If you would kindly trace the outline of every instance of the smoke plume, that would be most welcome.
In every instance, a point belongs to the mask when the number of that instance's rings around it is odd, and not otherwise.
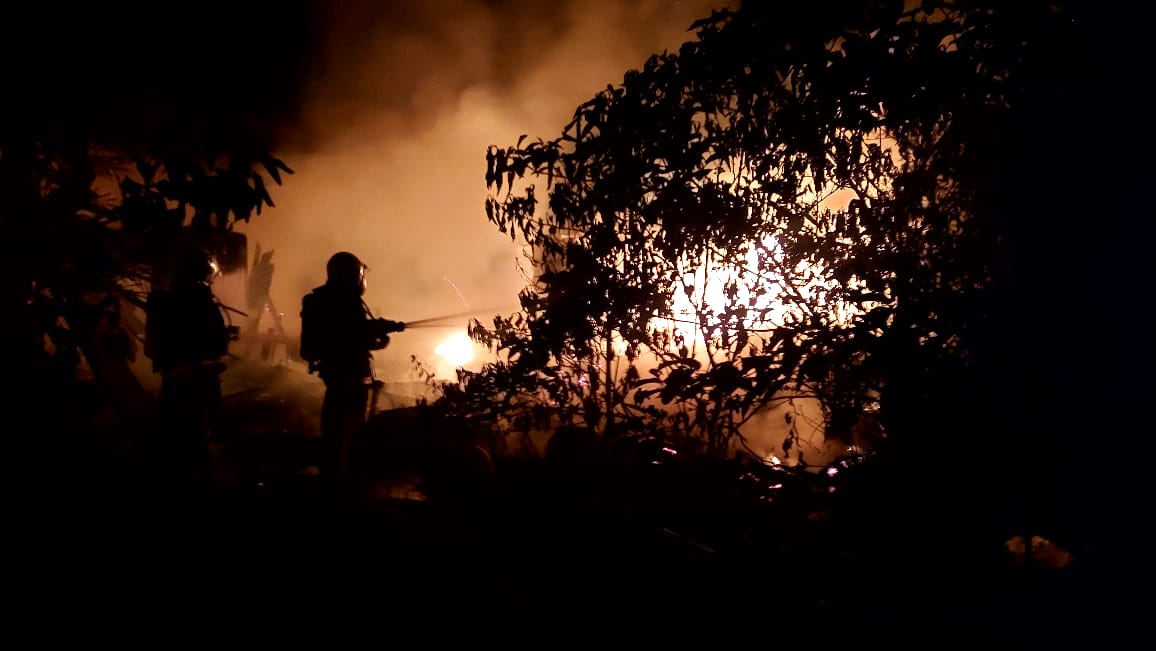
[[[323,282],[325,261],[336,250],[354,251],[369,267],[367,302],[378,316],[405,321],[472,311],[487,324],[494,314],[512,312],[525,281],[519,270],[520,250],[484,218],[484,156],[487,145],[511,146],[521,136],[554,138],[579,105],[657,52],[676,49],[691,37],[690,24],[725,3],[704,1],[618,0],[539,2],[532,0],[377,2],[339,2],[317,16],[322,36],[304,72],[302,98],[294,119],[283,124],[277,154],[296,171],[272,195],[277,205],[243,227],[251,248],[274,252],[275,273],[270,296],[290,335],[299,331],[299,308],[302,295]],[[468,315],[437,328],[415,329],[395,335],[389,349],[378,354],[379,375],[388,381],[408,378],[411,356],[434,363],[437,344],[455,332],[464,332]]]

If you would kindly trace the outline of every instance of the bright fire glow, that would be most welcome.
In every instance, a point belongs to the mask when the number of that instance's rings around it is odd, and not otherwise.
[[[466,364],[474,359],[473,342],[466,333],[460,332],[448,337],[435,349],[435,353],[456,368]]]
[[[815,293],[823,288],[820,274],[805,284],[793,286],[789,293],[780,274],[760,263],[758,250],[753,245],[747,253],[743,265],[737,268],[718,261],[702,266],[686,265],[686,271],[676,284],[673,294],[673,320],[655,319],[655,326],[667,328],[681,335],[688,342],[702,342],[702,333],[696,324],[700,312],[718,312],[730,307],[745,306],[751,316],[729,323],[731,330],[745,329],[753,331],[782,326],[791,312],[798,316],[806,313],[796,302],[800,300],[814,300]],[[762,242],[762,250],[773,259],[781,256],[778,246],[771,237]],[[843,322],[849,317],[846,306],[832,304],[829,308],[836,322]],[[726,284],[735,283],[734,296],[727,298]],[[796,296],[793,300],[785,297],[792,293]]]
[[[687,270],[675,288],[673,310],[677,320],[670,323],[673,330],[680,333],[688,342],[701,341],[701,333],[696,325],[699,310],[713,311],[725,309],[727,305],[748,305],[752,312],[765,309],[768,313],[763,320],[748,320],[732,324],[737,328],[758,328],[781,321],[788,308],[780,299],[779,292],[772,289],[761,295],[755,296],[746,284],[750,283],[772,285],[776,284],[777,275],[768,270],[762,272],[766,275],[760,279],[752,278],[760,268],[757,251],[752,246],[744,261],[746,270],[732,268],[720,263],[704,266],[687,265]],[[729,301],[726,297],[724,287],[730,281],[737,281],[739,285],[736,296]],[[763,245],[772,250],[778,249],[770,238]],[[688,296],[687,288],[692,288]]]
[[[783,326],[789,314],[804,319],[808,310],[799,302],[815,302],[818,292],[831,289],[834,283],[819,269],[810,268],[805,275],[811,277],[801,283],[788,286],[781,273],[765,263],[784,260],[782,252],[774,237],[768,236],[759,243],[752,243],[747,250],[745,258],[739,266],[727,265],[725,253],[706,263],[684,260],[682,264],[684,272],[673,288],[672,320],[656,318],[654,325],[679,334],[688,342],[702,342],[702,333],[697,325],[699,312],[718,312],[730,307],[745,306],[750,314],[758,317],[737,320],[729,325],[733,328],[754,331]],[[820,197],[811,192],[816,201],[815,210],[845,211],[850,200],[858,195],[851,190],[828,184]],[[858,309],[849,304],[838,303],[825,305],[833,325],[846,325]],[[892,162],[897,166],[902,162],[893,141],[889,141],[885,149],[892,154]],[[728,298],[726,286],[734,282],[733,294]],[[888,140],[879,135],[879,147]],[[760,250],[767,261],[760,260]]]
[[[745,257],[738,266],[727,264],[728,254],[712,256],[711,260],[683,260],[680,266],[684,270],[673,289],[672,319],[656,319],[653,325],[680,335],[688,344],[702,341],[702,333],[697,324],[701,313],[719,312],[731,307],[746,306],[749,316],[729,324],[730,328],[754,331],[783,326],[789,316],[806,318],[809,310],[805,305],[817,303],[821,292],[832,289],[835,283],[820,268],[790,269],[791,275],[803,270],[802,279],[786,281],[781,270],[773,267],[776,262],[785,262],[783,253],[772,235],[749,245]],[[801,206],[810,203],[813,211],[845,211],[852,199],[865,196],[871,199],[890,189],[890,178],[878,179],[878,185],[857,190],[829,182],[820,189],[804,187],[799,199]],[[862,145],[861,161],[869,157],[869,146],[877,147],[888,155],[892,166],[898,170],[905,162],[894,139],[877,130],[867,134]],[[833,325],[846,325],[858,309],[850,304],[837,303],[824,305]],[[755,177],[716,169],[721,179],[744,187],[758,182]],[[841,132],[841,137],[852,138],[851,132]],[[727,284],[734,284],[728,297]]]

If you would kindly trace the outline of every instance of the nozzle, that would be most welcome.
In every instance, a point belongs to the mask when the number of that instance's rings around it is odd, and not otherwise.
[[[398,332],[404,331],[406,328],[406,323],[384,319],[380,319],[383,330],[387,333]]]

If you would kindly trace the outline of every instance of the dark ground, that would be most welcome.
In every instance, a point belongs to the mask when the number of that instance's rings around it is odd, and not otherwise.
[[[641,644],[649,648],[693,648],[745,643],[766,647],[801,644],[810,649],[883,644],[891,648],[1114,648],[1125,632],[1108,585],[1087,559],[1060,571],[1028,571],[994,558],[967,558],[932,539],[920,549],[902,553],[883,543],[867,551],[837,539],[837,530],[816,528],[807,542],[783,545],[753,543],[730,550],[700,545],[656,519],[586,495],[564,476],[542,466],[504,467],[482,484],[426,500],[326,498],[314,477],[299,475],[257,482],[250,478],[189,493],[160,481],[118,452],[66,446],[30,454],[8,477],[16,478],[8,537],[10,613],[38,647],[101,646],[281,648],[303,646],[338,648],[405,644],[554,648]]]

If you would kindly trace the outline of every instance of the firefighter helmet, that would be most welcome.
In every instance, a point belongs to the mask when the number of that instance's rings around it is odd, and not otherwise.
[[[366,267],[353,253],[342,251],[331,256],[327,263],[327,284],[338,287],[357,288],[362,292],[365,288],[365,280],[364,275]]]
[[[202,249],[194,247],[185,249],[179,252],[173,277],[173,286],[183,286],[199,284],[210,284],[219,272],[219,266],[214,256]]]

